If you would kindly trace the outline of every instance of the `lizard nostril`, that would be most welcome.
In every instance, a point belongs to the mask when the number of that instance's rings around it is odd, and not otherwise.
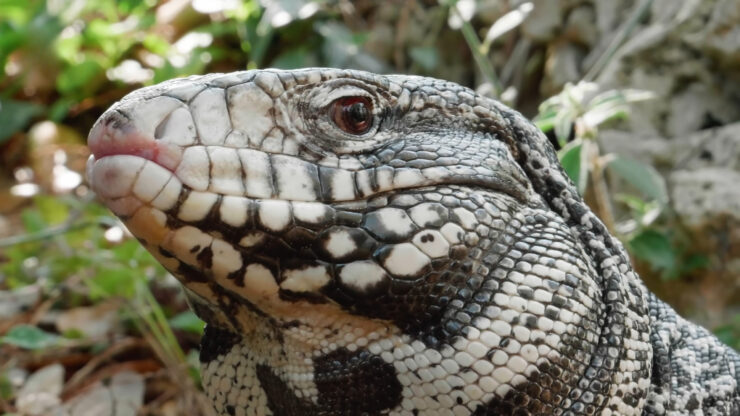
[[[157,126],[154,131],[154,138],[155,140],[159,140],[163,138],[166,134],[169,123],[172,113],[170,113],[164,118],[162,120]]]

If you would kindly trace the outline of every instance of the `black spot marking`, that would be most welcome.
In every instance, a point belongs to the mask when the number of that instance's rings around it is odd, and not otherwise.
[[[273,373],[269,366],[262,365],[256,365],[256,374],[262,388],[266,394],[268,407],[275,416],[285,416],[304,415],[309,416],[319,414],[318,409],[311,403],[305,400],[298,398],[288,385],[279,377]]]
[[[210,246],[204,248],[198,254],[196,258],[203,269],[209,269],[212,267],[213,259],[213,252]]]
[[[410,231],[387,228],[386,224],[383,217],[390,214],[379,211],[374,211],[365,215],[362,227],[378,239],[378,240],[389,243],[398,243],[406,241],[418,228],[415,224],[409,222],[410,226]],[[406,213],[402,213],[401,217],[405,220],[409,219]]]
[[[351,227],[358,227],[362,221],[363,214],[358,212],[342,211],[336,211],[336,225],[345,225]]]
[[[296,292],[284,289],[279,289],[278,295],[280,299],[289,302],[296,302],[302,300],[306,301],[312,304],[322,304],[327,302],[323,295],[317,293],[309,292]]]
[[[206,283],[210,280],[198,269],[185,263],[179,262],[177,269],[173,273],[179,277],[180,277],[184,284],[192,282],[199,282]]]
[[[341,348],[315,360],[315,375],[314,379],[319,393],[318,402],[321,413],[346,415],[379,414],[385,410],[393,408],[400,404],[402,387],[396,376],[394,367],[366,350],[351,352]]]
[[[218,322],[218,316],[209,305],[200,300],[196,298],[188,296],[191,307],[193,311],[200,319],[204,321],[208,324],[214,324]]]
[[[533,373],[526,382],[516,386],[506,394],[503,398],[496,396],[487,403],[478,406],[473,413],[474,416],[515,415],[539,415],[554,414],[559,404],[571,391],[571,387],[560,380],[561,367],[548,363],[544,363],[538,366],[538,371]],[[594,411],[582,414],[595,414]]]
[[[429,233],[421,236],[420,239],[422,243],[431,242],[435,241],[434,240],[434,235],[433,235],[430,233]]]
[[[220,355],[228,353],[241,339],[238,335],[226,330],[208,324],[205,328],[201,343],[199,359],[201,363],[207,363],[214,360]]]
[[[297,226],[288,231],[284,236],[285,240],[290,246],[299,251],[308,250],[316,238],[316,233],[313,231],[303,227]],[[312,254],[309,250],[304,253],[308,257]]]

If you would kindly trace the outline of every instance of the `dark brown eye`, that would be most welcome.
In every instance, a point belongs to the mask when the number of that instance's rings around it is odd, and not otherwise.
[[[368,131],[372,125],[373,118],[371,101],[365,97],[344,97],[333,102],[331,110],[333,121],[338,127],[349,134],[358,135],[362,134]]]

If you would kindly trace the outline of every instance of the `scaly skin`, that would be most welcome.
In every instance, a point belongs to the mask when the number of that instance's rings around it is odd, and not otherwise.
[[[357,71],[311,69],[295,71],[251,71],[174,80],[132,93],[107,111],[91,130],[89,176],[93,188],[149,251],[182,282],[195,312],[208,323],[201,351],[203,387],[221,415],[350,415],[358,414],[432,415],[557,414],[738,414],[740,410],[740,357],[704,330],[686,321],[648,291],[633,270],[622,246],[590,211],[563,172],[546,137],[519,114],[454,83],[412,76],[381,76]],[[359,99],[372,116],[366,130],[350,131],[334,109]],[[368,116],[360,110],[353,120]]]

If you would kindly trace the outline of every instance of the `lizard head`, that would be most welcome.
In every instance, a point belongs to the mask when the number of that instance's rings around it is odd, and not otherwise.
[[[591,359],[604,336],[605,295],[629,292],[629,288],[604,289],[602,261],[610,256],[608,247],[601,257],[584,243],[582,221],[594,221],[565,178],[543,136],[515,112],[454,83],[412,76],[382,76],[356,71],[313,69],[296,71],[248,71],[175,80],[134,92],[103,114],[90,132],[88,173],[93,189],[139,240],[183,285],[194,309],[209,325],[202,354],[209,394],[225,413],[235,403],[219,395],[238,388],[238,379],[224,393],[219,381],[230,355],[239,355],[259,386],[249,403],[308,414],[310,409],[345,415],[350,408],[372,413],[397,409],[459,408],[463,411],[514,409],[551,411],[566,402],[574,407],[584,391],[604,402],[612,372],[605,372],[603,384],[573,388],[561,380],[578,379],[591,368]],[[644,368],[627,368],[637,389],[647,377]],[[527,389],[539,391],[545,399],[534,399]]]

